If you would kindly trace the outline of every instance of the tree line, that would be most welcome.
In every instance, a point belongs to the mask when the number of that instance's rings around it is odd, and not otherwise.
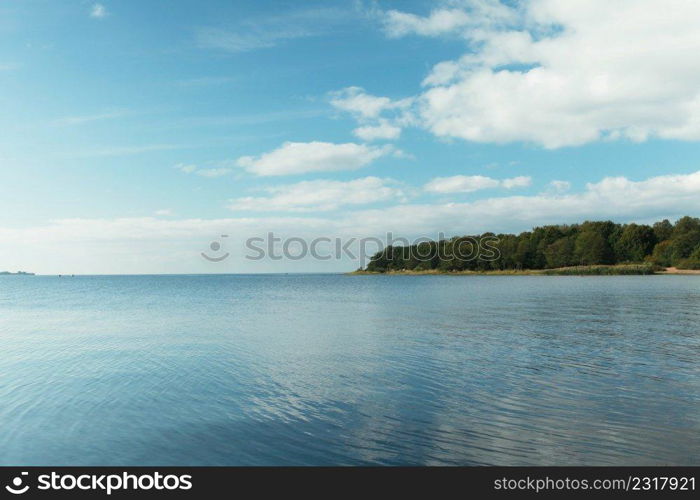
[[[438,241],[426,241],[406,246],[389,246],[373,255],[365,270],[373,272],[399,271],[403,270],[422,271],[432,270],[445,271],[532,270],[579,266],[648,263],[664,267],[676,267],[682,269],[700,269],[700,218],[686,216],[673,223],[666,219],[652,225],[636,224],[618,224],[611,221],[587,221],[580,224],[566,225],[546,225],[518,234],[504,234],[486,233],[479,235],[457,237]]]

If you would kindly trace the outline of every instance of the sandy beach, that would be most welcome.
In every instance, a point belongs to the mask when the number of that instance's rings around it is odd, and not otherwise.
[[[657,274],[672,274],[693,275],[700,275],[700,270],[692,270],[678,269],[675,267],[670,267],[666,268],[662,271],[657,272]]]

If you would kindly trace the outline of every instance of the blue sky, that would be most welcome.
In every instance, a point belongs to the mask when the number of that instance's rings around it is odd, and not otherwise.
[[[578,222],[593,217],[636,222],[699,213],[700,83],[698,5],[681,0],[673,10],[660,1],[551,1],[448,0],[440,2],[334,2],[174,1],[170,2],[5,0],[0,7],[0,268],[54,273],[343,271],[355,267],[353,260],[252,262],[242,257],[244,239],[273,231],[284,236],[345,238],[382,235],[389,231],[410,237],[525,230],[537,224]],[[216,266],[201,259],[200,252],[223,233],[233,257]]]

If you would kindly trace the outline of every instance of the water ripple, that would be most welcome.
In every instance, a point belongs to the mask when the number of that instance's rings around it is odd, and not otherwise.
[[[700,463],[700,280],[683,276],[635,277],[416,277],[282,276],[231,276],[35,277],[0,279],[0,419],[0,464],[132,465],[390,464],[611,465]]]

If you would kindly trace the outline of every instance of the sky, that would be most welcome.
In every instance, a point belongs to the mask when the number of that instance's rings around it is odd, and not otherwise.
[[[361,238],[434,238],[485,232],[520,232],[538,225],[608,219],[620,222],[646,222],[700,213],[700,4],[695,0],[479,0],[315,2],[267,1],[3,0],[0,4],[0,270],[58,274],[337,272],[352,270],[361,264],[360,246],[370,255],[376,248]],[[319,258],[303,254],[304,247],[320,237]],[[337,252],[337,242],[355,250],[352,255]],[[250,250],[252,237],[266,253]],[[287,256],[272,258],[287,246]]]

